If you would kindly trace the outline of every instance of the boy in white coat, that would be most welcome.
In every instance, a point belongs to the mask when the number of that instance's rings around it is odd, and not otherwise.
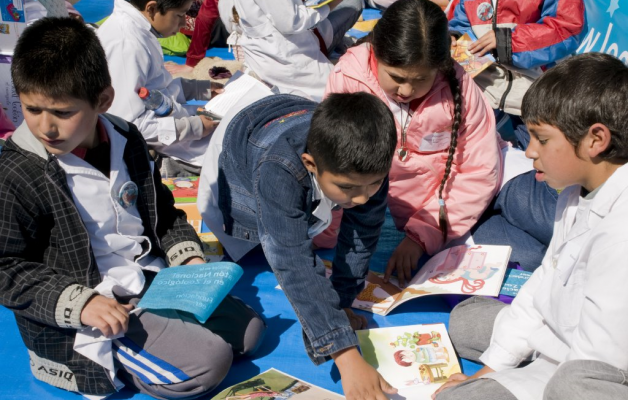
[[[199,174],[203,156],[211,134],[218,122],[206,117],[190,115],[183,104],[192,99],[209,100],[212,91],[217,92],[216,88],[211,86],[211,82],[173,78],[164,66],[163,52],[157,38],[172,36],[185,24],[185,15],[193,0],[115,0],[113,13],[97,31],[100,40],[106,54],[113,85],[116,95],[109,112],[135,124],[143,135],[149,146],[163,156],[162,174],[170,176],[187,176]],[[147,110],[138,93],[142,86],[150,90],[158,89],[173,102],[173,111],[169,116],[159,117],[152,111]]]
[[[628,399],[628,292],[625,287],[628,280],[628,231],[625,226],[628,219],[628,130],[625,122],[628,118],[628,67],[610,55],[591,53],[573,57],[548,71],[533,84],[523,99],[523,117],[531,134],[531,142],[525,154],[533,160],[537,179],[556,189],[563,189],[558,200],[553,237],[542,263],[508,307],[494,300],[476,298],[465,301],[453,310],[450,319],[450,331],[454,344],[462,357],[480,360],[485,366],[471,377],[456,374],[433,396],[438,400],[465,399],[535,400],[580,399]],[[525,361],[531,361],[527,366],[519,367]]]

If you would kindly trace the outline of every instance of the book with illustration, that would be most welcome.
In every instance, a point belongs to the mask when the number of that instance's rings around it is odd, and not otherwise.
[[[175,200],[175,203],[196,203],[198,194],[199,176],[191,176],[188,177],[163,178],[162,183],[168,187],[171,191]]]
[[[226,389],[221,392],[210,400],[288,400],[338,400],[345,399],[345,397],[301,380],[286,374],[273,368],[272,368],[260,374]]]
[[[472,53],[468,50],[468,46],[477,40],[476,38],[468,33],[464,33],[456,42],[456,46],[452,47],[451,54],[454,59],[458,62],[471,77],[475,77],[486,68],[495,62],[495,58],[489,53],[487,53],[483,56],[478,56]]]
[[[401,288],[396,277],[391,276],[389,282],[384,282],[384,274],[370,271],[367,277],[364,290],[359,294],[353,303],[352,307],[382,315],[386,315],[396,307],[409,300],[427,295],[444,294],[456,294],[498,296],[510,256],[511,250],[510,246],[483,245],[460,245],[442,251],[435,255],[423,265],[419,271],[408,283],[407,288]]]
[[[458,360],[444,324],[430,324],[373,329],[356,331],[360,345],[360,349],[366,362],[373,366],[392,386],[398,389],[398,395],[389,396],[393,399],[430,399],[432,395],[451,375],[462,372]]]

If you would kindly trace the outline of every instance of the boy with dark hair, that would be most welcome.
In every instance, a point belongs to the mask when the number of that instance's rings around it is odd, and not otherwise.
[[[106,54],[116,95],[111,108],[111,113],[134,123],[142,133],[149,146],[161,155],[162,174],[168,177],[198,175],[209,138],[218,123],[205,116],[190,115],[184,104],[190,99],[207,100],[220,89],[207,80],[174,79],[164,66],[163,52],[157,38],[173,36],[185,23],[185,15],[193,0],[115,0],[113,13],[97,31]],[[150,110],[146,110],[145,105],[138,93],[142,86],[150,90],[158,90],[172,102],[173,108],[169,115],[160,117]]]
[[[564,188],[558,199],[553,237],[543,261],[509,306],[494,300],[476,297],[459,304],[450,314],[450,335],[461,357],[482,361],[486,366],[470,378],[457,373],[437,393],[436,400],[465,399],[536,399],[541,400],[576,399],[613,399],[628,398],[628,345],[625,339],[628,328],[628,270],[625,265],[628,254],[628,232],[625,227],[628,216],[628,132],[625,122],[628,118],[628,67],[611,55],[590,53],[573,57],[551,69],[534,83],[523,99],[523,117],[531,134],[531,141],[525,154],[534,161],[537,180],[547,182],[552,188]],[[531,360],[529,365],[517,369],[519,363]]]
[[[264,324],[256,313],[239,300],[227,297],[207,322],[201,325],[186,313],[171,310],[157,315],[145,310],[129,314],[160,269],[179,265],[204,263],[200,242],[184,213],[174,208],[174,201],[149,155],[145,142],[135,126],[106,113],[114,97],[104,52],[92,30],[72,18],[44,18],[28,27],[17,42],[12,63],[12,77],[22,104],[25,120],[3,147],[0,161],[0,303],[13,311],[21,334],[29,353],[31,369],[36,378],[55,386],[89,395],[108,395],[123,387],[122,381],[139,391],[161,398],[177,398],[200,395],[216,386],[229,370],[233,356],[255,350],[262,336]]]
[[[289,95],[277,95],[264,98],[233,115],[227,115],[213,136],[203,166],[198,204],[204,220],[223,244],[231,257],[238,259],[260,242],[267,259],[302,325],[307,353],[317,365],[333,357],[341,373],[346,399],[384,399],[382,391],[395,392],[378,373],[363,360],[356,348],[358,343],[354,330],[365,327],[367,320],[354,314],[349,307],[363,287],[370,259],[375,249],[385,214],[388,183],[387,177],[396,143],[395,121],[384,103],[371,94],[332,94],[319,105],[309,100]],[[331,210],[337,206],[345,209],[341,225],[331,279],[325,279],[325,267],[312,248],[312,238],[325,229],[331,221]]]

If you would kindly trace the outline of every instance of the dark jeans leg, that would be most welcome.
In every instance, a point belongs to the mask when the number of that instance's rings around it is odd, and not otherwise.
[[[518,262],[526,271],[533,271],[539,266],[546,251],[552,236],[558,193],[543,182],[537,182],[534,176],[536,171],[530,171],[514,178],[505,185],[497,197],[472,230],[473,240],[478,244],[510,245],[512,248],[511,261]]]

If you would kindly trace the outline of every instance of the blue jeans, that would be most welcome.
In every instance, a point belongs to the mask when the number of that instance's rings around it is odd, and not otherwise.
[[[530,171],[514,178],[507,183],[471,231],[475,243],[481,244],[510,245],[512,249],[510,261],[519,263],[524,270],[533,271],[540,266],[552,236],[558,193],[543,182],[537,182],[534,176],[536,171]]]

